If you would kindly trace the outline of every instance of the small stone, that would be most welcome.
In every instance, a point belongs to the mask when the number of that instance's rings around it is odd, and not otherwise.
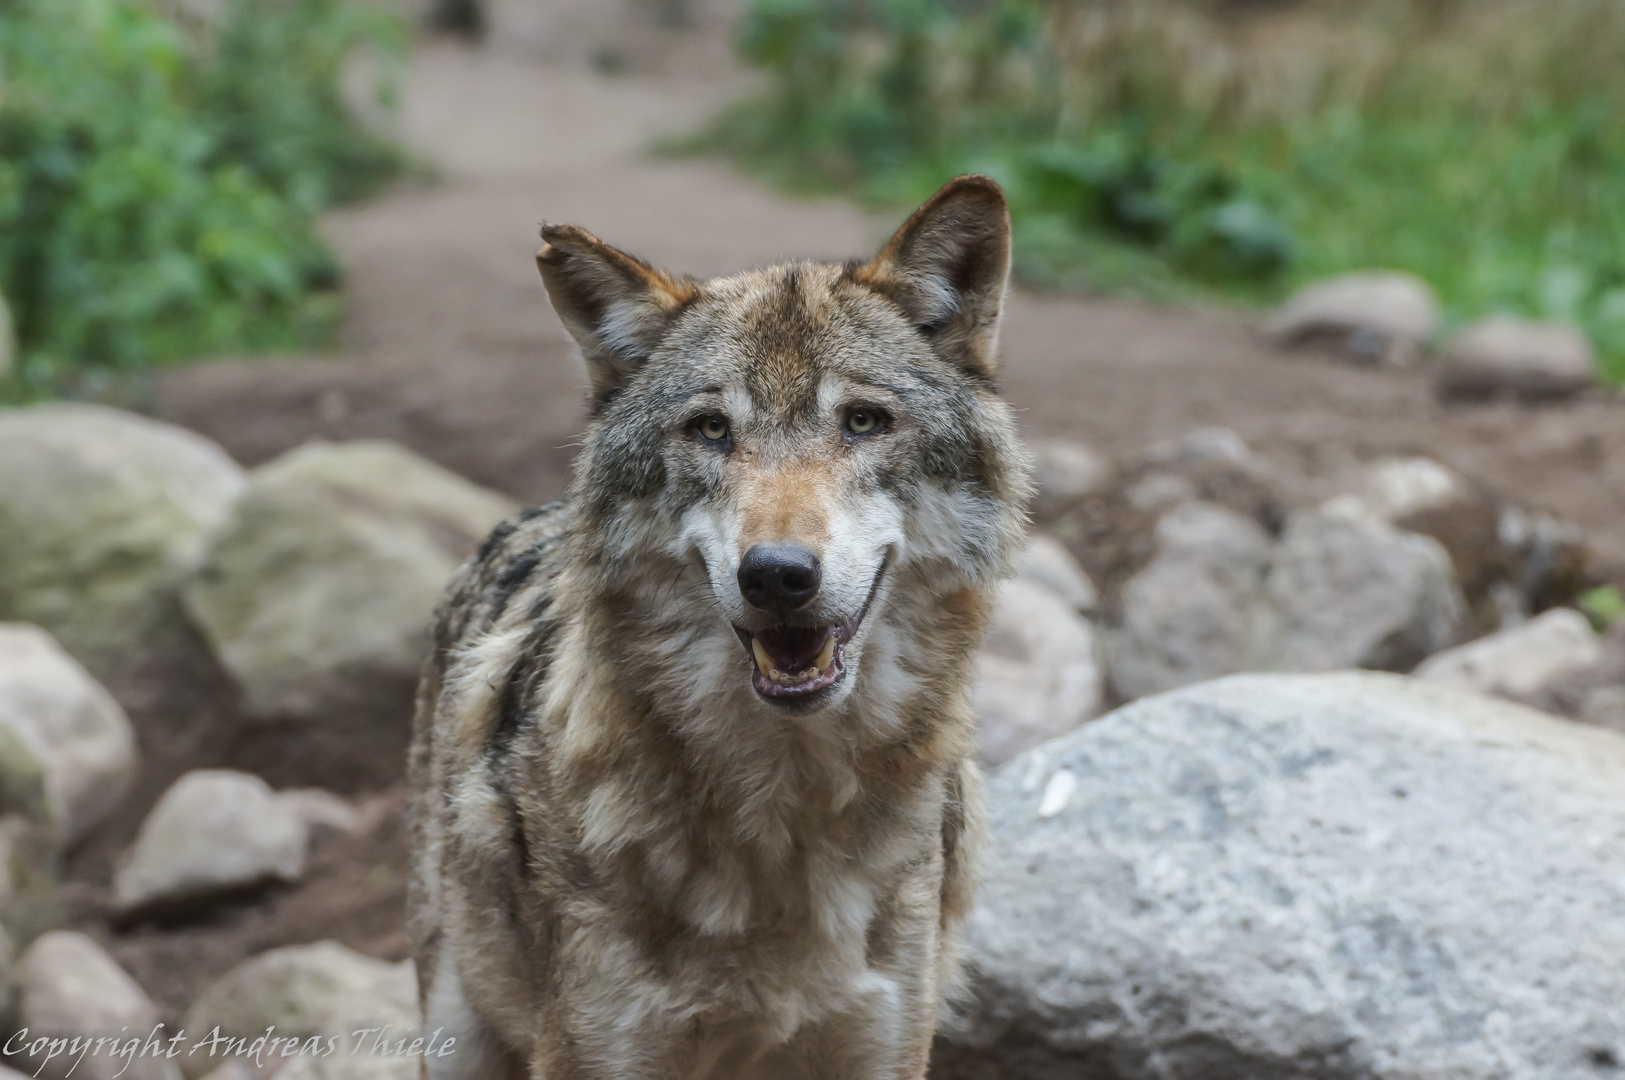
[[[1207,427],[1194,430],[1177,440],[1155,443],[1145,451],[1145,459],[1153,463],[1176,466],[1218,463],[1246,466],[1252,459],[1251,451],[1237,433],[1231,429],[1222,427]]]
[[[394,964],[367,957],[336,942],[326,941],[314,944],[273,949],[241,963],[203,992],[185,1016],[184,1028],[207,1033],[217,1026],[224,1035],[252,1038],[274,1025],[279,1035],[296,1037],[302,1042],[311,1037],[337,1037],[339,1054],[349,1054],[355,1049],[353,1032],[388,1025],[398,1032],[416,1032],[420,1024],[415,973],[410,961]],[[219,1064],[200,1055],[183,1061],[187,1077],[200,1077]]]
[[[1090,579],[1065,547],[1048,534],[1038,533],[1031,536],[1017,566],[1017,575],[1050,588],[1078,613],[1087,615],[1095,610],[1099,602],[1098,593]]]
[[[471,484],[393,442],[369,441],[344,444],[309,443],[255,470],[204,565],[183,589],[186,607],[224,667],[242,689],[245,711],[255,720],[355,724],[375,713],[407,717],[412,688],[427,649],[430,618],[448,579],[494,525],[518,509],[510,500]]]
[[[1348,354],[1358,360],[1400,367],[1412,362],[1439,330],[1440,310],[1436,296],[1427,283],[1411,274],[1366,270],[1311,283],[1297,292],[1265,322],[1265,335],[1280,344],[1289,345],[1317,339],[1332,339]]]
[[[196,770],[181,777],[168,789],[148,815],[125,862],[116,875],[115,891],[120,907],[127,913],[200,904],[224,894],[255,888],[275,881],[294,882],[303,874],[309,828],[290,803],[281,801],[258,776],[229,770]]]
[[[1178,505],[1195,501],[1198,497],[1197,486],[1191,478],[1175,472],[1153,470],[1134,479],[1124,490],[1124,496],[1131,505],[1142,511],[1157,513]]]
[[[0,620],[27,622],[43,627],[101,679],[124,669],[153,644],[181,631],[184,623],[175,604],[174,587],[199,563],[211,535],[223,524],[244,484],[244,472],[216,445],[191,432],[114,409],[78,404],[55,404],[0,411],[0,599]]]
[[[1121,587],[1121,620],[1107,632],[1106,650],[1113,688],[1122,698],[1131,699],[1241,670],[1247,665],[1251,645],[1253,612],[1273,548],[1271,537],[1253,520],[1226,508],[1203,502],[1190,502],[1171,511],[1155,525],[1157,552],[1152,561]]]
[[[1379,459],[1364,470],[1358,494],[1361,500],[1374,515],[1392,524],[1414,515],[1443,510],[1472,497],[1472,491],[1466,480],[1447,466],[1425,457]]]
[[[1110,463],[1090,448],[1079,443],[1062,440],[1047,440],[1032,444],[1035,486],[1034,513],[1041,521],[1053,515],[1074,500],[1098,490],[1110,474]]]
[[[20,1022],[33,1036],[72,1037],[132,1034],[145,1038],[159,1024],[158,1010],[142,989],[98,943],[80,932],[52,931],[38,938],[19,959],[15,980],[18,989]],[[178,1080],[180,1074],[172,1060],[142,1055],[130,1060],[112,1054],[87,1054],[74,1066],[73,1077],[106,1080],[116,1077],[137,1080]],[[72,1061],[59,1056],[50,1068],[58,1075],[64,1075]],[[43,1056],[33,1067],[46,1065]]]
[[[274,1080],[419,1080],[421,1064],[419,1058],[401,1055],[375,1056],[336,1054],[328,1057],[298,1057],[272,1075]]]
[[[134,732],[120,706],[101,686],[40,627],[0,622],[0,792],[9,804],[54,827],[63,843],[72,844],[119,806],[138,763]]]
[[[1558,677],[1599,663],[1604,657],[1602,644],[1585,617],[1572,609],[1552,609],[1523,624],[1514,626],[1473,642],[1437,653],[1416,669],[1415,676],[1491,695],[1526,701],[1537,698],[1542,689]]]
[[[1258,635],[1259,668],[1281,671],[1325,671],[1358,667],[1405,671],[1458,640],[1465,613],[1465,602],[1455,582],[1450,556],[1436,540],[1394,528],[1371,514],[1359,500],[1342,496],[1313,511],[1296,514],[1289,521],[1265,584],[1266,620]]]
[[[247,1067],[234,1061],[230,1061],[208,1074],[206,1080],[259,1080],[257,1074]]]
[[[1002,585],[987,635],[975,659],[977,677],[974,694],[982,761],[995,765],[1029,747],[1069,731],[1100,713],[1103,703],[1103,679],[1095,631],[1058,592],[1028,578],[1019,577]]]
[[[1540,323],[1498,314],[1468,325],[1449,341],[1437,381],[1438,392],[1445,398],[1471,400],[1506,396],[1531,401],[1567,398],[1596,384],[1595,353],[1586,335],[1579,329],[1561,324]]]

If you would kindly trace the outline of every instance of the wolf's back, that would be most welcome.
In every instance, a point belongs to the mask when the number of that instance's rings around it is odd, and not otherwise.
[[[554,584],[563,565],[571,518],[569,503],[561,501],[523,511],[498,525],[452,579],[433,620],[432,649],[421,675],[417,693],[408,766],[408,824],[413,855],[408,884],[409,926],[423,990],[433,986],[437,939],[443,930],[439,862],[443,855],[443,801],[455,783],[456,757],[448,741],[471,733],[446,730],[455,720],[447,713],[484,714],[486,721],[476,736],[483,744],[478,755],[488,766],[521,720],[526,704],[524,690],[544,678],[556,623],[553,614]],[[447,682],[477,671],[485,673],[479,685],[464,685],[448,696]]]

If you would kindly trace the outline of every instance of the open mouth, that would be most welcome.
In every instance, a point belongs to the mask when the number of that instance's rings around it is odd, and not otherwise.
[[[805,701],[836,685],[845,675],[845,647],[855,636],[872,602],[885,568],[883,563],[861,609],[850,619],[838,625],[808,626],[782,625],[751,631],[735,626],[735,631],[751,656],[753,664],[752,687],[763,697],[780,701]]]

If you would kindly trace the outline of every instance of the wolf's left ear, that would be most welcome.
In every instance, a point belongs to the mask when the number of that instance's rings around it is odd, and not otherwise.
[[[990,377],[997,368],[998,324],[1011,261],[1010,221],[1004,193],[992,179],[978,175],[965,175],[951,180],[909,218],[874,260],[857,268],[853,277],[897,302],[940,355],[974,373]]]
[[[600,397],[614,389],[655,350],[676,315],[698,293],[693,281],[679,280],[603,242],[585,230],[572,226],[542,225],[543,246],[536,260],[552,303],[565,326],[579,344],[585,358],[594,395]]]

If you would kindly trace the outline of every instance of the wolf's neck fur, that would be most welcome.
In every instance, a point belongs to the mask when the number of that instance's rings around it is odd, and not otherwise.
[[[914,588],[893,595],[927,597],[913,609],[889,607],[868,627],[852,690],[841,704],[812,715],[784,715],[758,699],[748,684],[738,641],[723,620],[697,621],[692,610],[662,612],[627,596],[592,590],[560,607],[579,613],[563,630],[546,688],[546,708],[560,739],[565,786],[583,806],[584,841],[607,856],[642,847],[656,878],[672,890],[695,873],[693,852],[706,852],[752,879],[752,892],[793,863],[850,857],[862,843],[864,815],[916,813],[952,767],[975,750],[969,695],[969,656],[984,623],[988,597],[979,589],[943,594]],[[723,896],[721,922],[733,925],[750,914],[730,910],[757,904],[742,896]],[[673,835],[672,823],[681,823],[688,835]]]

